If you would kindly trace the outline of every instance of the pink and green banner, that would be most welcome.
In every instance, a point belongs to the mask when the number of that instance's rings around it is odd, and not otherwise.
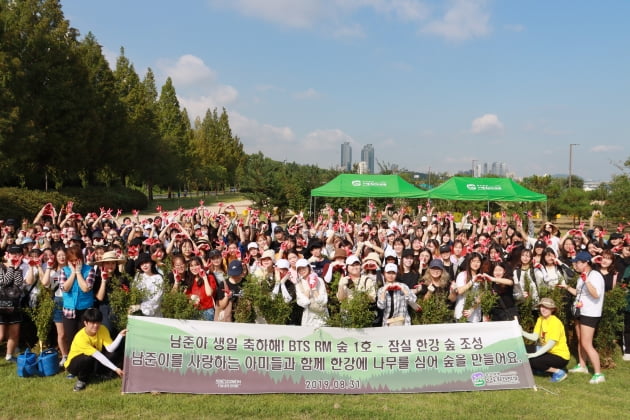
[[[159,392],[209,394],[302,393],[416,393],[531,388],[535,386],[517,321],[477,323],[466,323],[363,329],[319,328],[271,325],[227,323],[130,316],[125,351],[123,393]]]

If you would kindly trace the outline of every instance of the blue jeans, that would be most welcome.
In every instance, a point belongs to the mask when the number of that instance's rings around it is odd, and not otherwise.
[[[202,319],[208,321],[214,321],[215,307],[208,309],[202,311]]]

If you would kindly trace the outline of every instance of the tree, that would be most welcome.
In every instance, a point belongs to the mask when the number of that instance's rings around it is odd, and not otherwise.
[[[183,182],[192,178],[193,170],[190,123],[188,119],[187,113],[180,110],[180,105],[170,76],[163,86],[157,104],[157,120],[159,133],[162,139],[173,152],[172,158],[173,162],[173,171],[176,176],[170,179],[167,185],[169,188],[169,197],[171,191],[172,183],[179,181]]]
[[[630,176],[626,174],[614,176],[609,185],[610,189],[610,193],[604,206],[604,214],[609,218],[618,220],[622,222],[626,222],[630,221],[630,207],[629,203],[630,199]]]
[[[116,177],[114,170],[117,161],[127,162],[124,153],[126,149],[122,132],[125,120],[123,107],[117,95],[114,75],[108,64],[94,35],[90,31],[79,45],[79,53],[82,61],[88,72],[89,84],[93,94],[90,106],[93,122],[88,148],[91,161],[86,163],[90,183],[93,183],[95,175],[108,186]]]
[[[43,185],[46,170],[61,176],[75,176],[82,171],[90,157],[88,145],[94,120],[90,105],[93,95],[88,79],[88,74],[80,59],[77,49],[77,32],[64,18],[59,0],[25,0],[17,2],[4,1],[2,8],[2,38],[0,44],[3,89],[0,119],[0,148],[5,154],[5,168],[15,174],[20,174],[26,185]]]

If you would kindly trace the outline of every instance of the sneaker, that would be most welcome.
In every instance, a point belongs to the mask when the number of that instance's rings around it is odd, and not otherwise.
[[[84,390],[86,387],[86,382],[79,380],[78,379],[73,388],[73,391],[78,392]]]
[[[64,368],[64,365],[67,359],[67,356],[63,356],[60,361],[59,363],[59,367],[62,368]]]
[[[8,357],[10,358],[5,358],[6,362],[13,363],[17,363],[17,358],[16,358],[12,356]]]
[[[73,374],[69,373],[66,377],[66,379],[74,379],[75,377]]]
[[[583,367],[579,364],[578,363],[575,367],[569,370],[570,373],[584,373],[588,374],[589,372],[587,368],[585,367]]]
[[[594,374],[590,380],[589,383],[592,384],[597,384],[605,382],[605,376],[602,374]]]
[[[626,361],[630,361],[630,354],[624,354],[623,356],[623,360]]]
[[[560,382],[567,378],[568,375],[567,374],[564,370],[560,369],[559,370],[553,373],[550,379],[551,382],[555,383]]]

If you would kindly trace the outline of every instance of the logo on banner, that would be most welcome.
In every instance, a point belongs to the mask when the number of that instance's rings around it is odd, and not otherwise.
[[[357,187],[361,186],[361,181],[359,180],[354,180],[351,182],[352,186]]]
[[[475,191],[477,188],[478,187],[474,184],[467,184],[466,186],[468,190]]]

